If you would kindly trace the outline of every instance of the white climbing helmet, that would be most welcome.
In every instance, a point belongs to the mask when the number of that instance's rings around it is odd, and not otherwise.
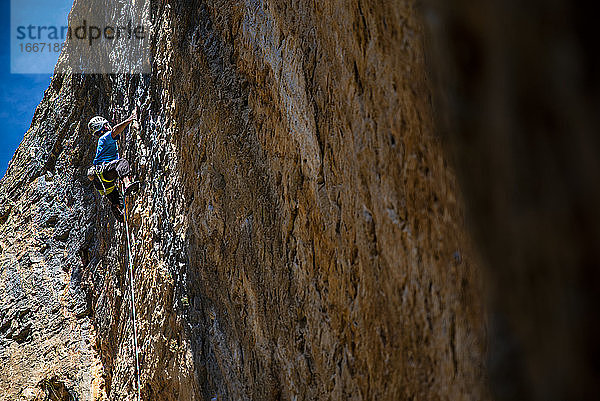
[[[107,124],[110,126],[109,122],[104,117],[100,116],[96,116],[91,119],[88,124],[88,128],[90,132],[90,133],[95,134],[100,130]]]

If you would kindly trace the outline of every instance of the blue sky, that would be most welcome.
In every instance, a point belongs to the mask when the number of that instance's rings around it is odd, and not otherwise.
[[[52,54],[23,61],[11,56],[11,37],[14,36],[11,30],[11,0],[0,0],[0,15],[2,19],[0,23],[0,167],[0,177],[4,176],[8,163],[30,125],[34,112],[50,82],[52,69],[58,54]],[[52,24],[56,21],[63,21],[62,24],[66,24],[67,16],[72,4],[72,0],[13,0],[14,4],[18,4],[18,9],[12,11],[27,10],[27,17],[31,18],[32,24],[38,23],[42,17],[49,21],[43,24]],[[11,74],[11,59],[14,68],[23,70],[27,64],[46,72],[39,74]],[[40,7],[32,7],[26,3],[40,4]]]

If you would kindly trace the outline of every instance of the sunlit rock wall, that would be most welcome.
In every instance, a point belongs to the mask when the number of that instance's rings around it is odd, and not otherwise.
[[[56,76],[0,188],[2,207],[3,286],[10,281],[6,272],[35,275],[40,288],[55,284],[58,293],[78,290],[90,303],[85,317],[61,324],[19,343],[2,334],[2,356],[15,367],[0,374],[1,388],[10,388],[20,363],[17,352],[35,352],[44,341],[53,341],[82,326],[94,339],[82,345],[88,365],[100,358],[104,394],[93,395],[89,383],[59,373],[56,378],[81,399],[132,399],[135,383],[124,231],[84,176],[95,150],[94,138],[85,132],[85,122],[98,113],[118,121],[137,104],[140,125],[131,129],[121,145],[121,154],[129,159],[144,185],[129,205],[134,260],[143,400],[208,400],[419,399],[485,399],[483,364],[485,344],[480,278],[463,225],[463,215],[454,177],[432,128],[431,100],[425,74],[422,24],[413,2],[326,2],[306,4],[280,1],[153,2],[153,74],[146,76]],[[41,206],[24,188],[36,188],[50,170],[55,183],[36,190],[49,199],[44,209],[65,208],[47,235],[61,236],[39,260],[65,250],[64,258],[74,264],[56,263],[61,275],[42,276],[3,255],[33,252],[7,240],[11,234],[29,240],[40,233],[43,221],[24,224],[24,215]],[[23,318],[37,323],[43,313],[35,309]],[[57,357],[48,356],[47,366],[63,366]],[[39,143],[43,151],[30,153],[30,143]],[[48,313],[54,320],[63,312],[49,307]],[[59,233],[62,224],[72,228],[68,237]],[[51,303],[61,304],[58,294]]]

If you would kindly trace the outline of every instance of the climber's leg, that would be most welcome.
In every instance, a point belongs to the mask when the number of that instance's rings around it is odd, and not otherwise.
[[[132,181],[130,176],[131,172],[130,165],[126,159],[119,159],[110,162],[104,165],[104,171],[108,171],[115,172],[122,180],[125,187],[125,196],[129,195],[129,194],[138,190],[140,183],[137,181]]]
[[[139,190],[140,182],[138,181],[133,181],[132,183],[129,177],[125,177],[124,181],[125,190],[124,188],[125,193],[125,197]]]
[[[128,178],[131,173],[131,171],[129,163],[126,159],[119,159],[112,162],[110,163],[114,163],[114,167],[117,172],[118,176],[122,179]]]
[[[120,159],[116,161],[116,170],[119,176],[123,181],[125,188],[125,197],[132,193],[138,190],[140,185],[139,181],[132,181],[130,177],[131,172],[130,171],[130,165],[126,159]]]
[[[122,222],[124,220],[123,197],[117,187],[111,193],[107,195],[107,197],[111,204],[111,209],[114,215],[117,220]]]

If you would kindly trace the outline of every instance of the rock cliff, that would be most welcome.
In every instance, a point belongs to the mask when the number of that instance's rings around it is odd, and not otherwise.
[[[598,133],[600,107],[598,69],[600,62],[594,35],[596,23],[591,5],[560,0],[554,1],[531,0],[519,3],[500,0],[478,2],[426,0],[426,19],[430,32],[427,43],[429,66],[435,79],[434,94],[440,131],[450,152],[466,202],[469,225],[482,259],[489,302],[489,355],[488,372],[495,400],[592,400],[597,398],[600,377],[597,306],[600,302],[600,278],[598,264],[600,257],[600,148]]]
[[[413,1],[375,2],[297,2],[278,0],[210,1],[160,1],[152,2],[152,75],[55,75],[0,186],[0,400],[131,400],[135,394],[134,364],[124,230],[84,175],[95,151],[95,139],[86,132],[86,122],[97,113],[117,121],[138,105],[140,117],[121,142],[121,154],[130,160],[144,185],[129,205],[141,365],[142,400],[311,400],[486,399],[483,369],[485,338],[480,279],[466,231],[456,182],[433,130],[430,92],[425,73],[423,26]],[[73,10],[88,5],[76,0]]]

